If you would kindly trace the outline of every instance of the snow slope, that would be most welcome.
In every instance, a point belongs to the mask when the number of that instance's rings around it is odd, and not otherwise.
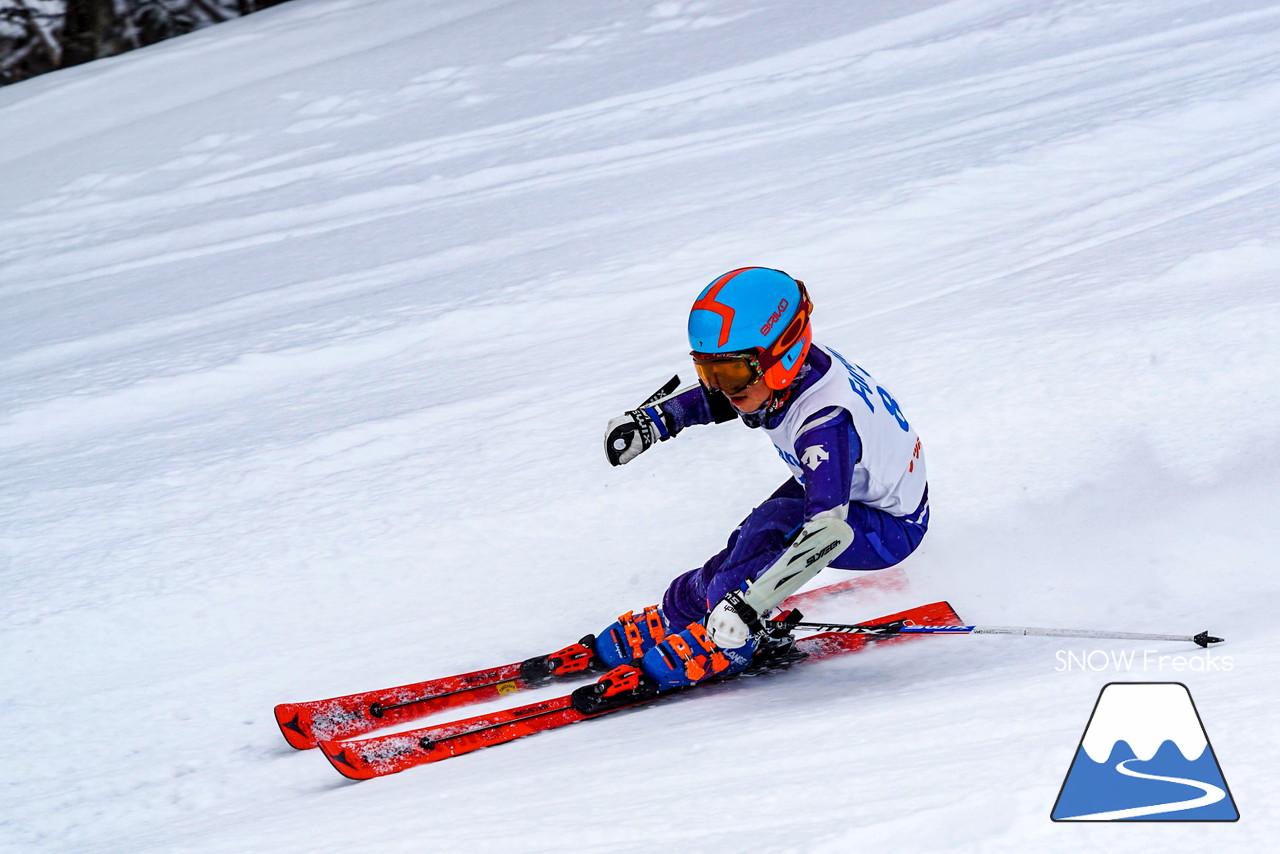
[[[301,0],[125,56],[0,89],[0,715],[7,755],[0,781],[0,850],[49,852],[627,851],[1076,850],[1266,850],[1276,831],[1275,679],[1280,436],[1280,7],[1257,0],[911,0],[899,3]],[[602,459],[602,425],[686,365],[685,311],[712,276],[744,263],[782,267],[810,283],[819,334],[892,386],[928,450],[934,528],[907,568],[912,591],[832,603],[820,617],[858,619],[945,597],[971,622],[1226,634],[1213,656],[1131,645],[1000,637],[941,637],[826,663],[360,785],[341,780],[320,757],[286,748],[270,716],[274,704],[396,684],[548,652],[659,596],[669,578],[717,550],[731,526],[787,475],[763,436],[733,425],[695,430],[618,470]],[[1243,818],[1236,824],[1153,824],[1130,830],[1050,823],[1049,813],[1101,685],[1115,679],[1179,680],[1189,685]],[[1060,650],[1137,652],[1135,668],[1061,671]]]

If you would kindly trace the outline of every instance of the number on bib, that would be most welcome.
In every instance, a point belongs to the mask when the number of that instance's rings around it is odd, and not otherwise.
[[[893,416],[903,431],[909,431],[910,427],[908,422],[901,412],[900,407],[888,392],[884,388],[877,386],[876,389],[885,405],[887,413]]]

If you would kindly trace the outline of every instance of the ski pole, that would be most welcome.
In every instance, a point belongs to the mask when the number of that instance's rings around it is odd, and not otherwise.
[[[1209,635],[1207,630],[1195,635],[1184,635],[1044,628],[1011,626],[941,625],[915,625],[904,622],[878,625],[836,624],[809,622],[796,622],[793,627],[823,632],[854,633],[878,635],[901,634],[998,634],[1032,636],[1106,639],[1171,641],[1192,642],[1203,648],[1220,643],[1225,639]]]

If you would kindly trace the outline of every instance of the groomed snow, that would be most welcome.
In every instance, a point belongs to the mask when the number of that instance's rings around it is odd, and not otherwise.
[[[896,3],[300,0],[131,54],[0,88],[0,720],[6,750],[0,782],[0,850],[52,852],[481,852],[1270,850],[1276,833],[1277,551],[1280,546],[1280,7],[1262,0],[912,0]],[[288,749],[272,721],[271,706],[428,678],[548,652],[659,596],[668,579],[718,550],[731,527],[788,474],[763,436],[735,425],[694,430],[617,470],[603,460],[603,424],[687,365],[684,317],[695,294],[713,275],[747,263],[782,267],[810,284],[818,334],[890,384],[927,447],[934,526],[907,566],[911,590],[830,602],[814,617],[857,620],[945,597],[971,622],[1226,635],[1220,649],[979,636],[932,638],[812,666],[357,785],[339,778],[320,755]],[[1048,817],[1102,684],[1130,680],[1183,681],[1190,689],[1242,817],[1237,824],[1062,825]],[[1134,653],[1133,666],[1062,670],[1063,652]]]

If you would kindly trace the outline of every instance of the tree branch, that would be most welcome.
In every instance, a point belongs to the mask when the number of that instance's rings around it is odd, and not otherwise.
[[[233,19],[237,16],[232,14],[207,0],[191,0],[192,4],[209,16],[214,22],[225,22]]]
[[[13,0],[16,4],[29,34],[41,45],[55,67],[61,65],[61,46],[37,21],[38,13],[27,5],[26,0]]]

